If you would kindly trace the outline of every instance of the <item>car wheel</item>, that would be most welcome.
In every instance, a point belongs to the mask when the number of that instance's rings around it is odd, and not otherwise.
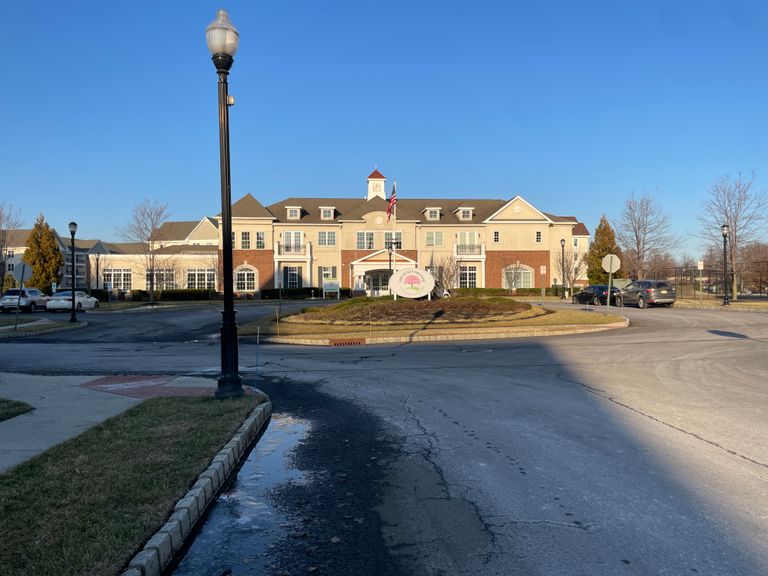
[[[10,309],[8,308],[3,307],[2,309],[2,313],[6,314],[10,313]]]
[[[83,310],[82,305],[81,303],[77,303],[76,308],[77,312],[82,312]]]
[[[36,304],[34,303],[30,304],[28,311],[34,313],[36,310]]]
[[[637,302],[638,308],[643,309],[647,307],[647,305],[643,297],[638,297],[638,301]]]
[[[572,303],[574,304],[578,304],[577,298],[574,295],[572,298]]]
[[[674,303],[669,303],[665,304],[665,306],[669,308],[673,307]]]
[[[95,302],[93,308],[96,309],[99,307],[99,302]],[[446,297],[448,296],[443,296]]]
[[[620,307],[624,306],[623,305],[623,299],[620,297],[615,297],[614,302],[615,306]]]
[[[600,298],[596,296],[596,297],[593,298],[592,304],[595,306],[600,306],[601,304]]]

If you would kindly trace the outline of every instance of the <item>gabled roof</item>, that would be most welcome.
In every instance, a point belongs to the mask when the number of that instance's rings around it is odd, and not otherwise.
[[[584,224],[579,222],[573,227],[572,232],[572,236],[589,236],[590,234],[588,230]]]
[[[152,238],[152,240],[160,242],[167,241],[184,241],[195,228],[198,225],[199,221],[176,221],[174,222],[165,222],[155,233]]]
[[[376,168],[368,177],[368,179],[386,179],[386,177],[379,172]]]
[[[264,218],[275,219],[275,216],[269,211],[257,200],[249,193],[232,205],[232,217],[255,218]],[[217,216],[221,217],[221,212]]]
[[[327,224],[339,221],[345,219],[345,215],[356,208],[360,204],[366,200],[347,198],[301,198],[291,197],[271,205],[267,209],[274,215],[277,222],[283,222],[307,224]],[[296,207],[301,206],[302,210],[301,216],[299,220],[288,220],[286,210],[290,206]],[[321,207],[334,207],[335,211],[334,220],[323,220],[321,217]]]
[[[7,235],[7,239],[5,244],[7,248],[11,248],[26,247],[28,239],[33,229],[15,229],[17,230],[4,231]]]

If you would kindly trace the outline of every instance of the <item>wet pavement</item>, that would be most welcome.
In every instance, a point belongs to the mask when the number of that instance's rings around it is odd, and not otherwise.
[[[195,539],[173,573],[176,576],[189,576],[263,573],[270,564],[275,543],[286,536],[290,528],[289,518],[278,510],[270,500],[269,492],[279,485],[305,484],[305,476],[288,462],[289,454],[305,436],[309,427],[307,422],[284,414],[273,414],[268,430],[243,464],[231,486],[220,495]]]
[[[258,387],[269,395],[274,407],[273,417],[268,429],[242,467],[233,485],[218,498],[194,541],[173,572],[173,576],[235,576],[258,575],[291,576],[299,574],[359,574],[396,576],[415,573],[402,565],[403,557],[393,557],[382,536],[382,522],[377,508],[386,489],[386,471],[396,456],[399,444],[386,433],[381,421],[355,403],[338,399],[321,393],[312,385],[288,380],[262,378]]]

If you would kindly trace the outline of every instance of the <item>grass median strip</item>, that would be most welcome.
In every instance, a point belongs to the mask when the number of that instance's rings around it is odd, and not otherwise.
[[[23,402],[1,398],[0,399],[0,422],[10,419],[14,417],[32,410],[33,407]]]
[[[160,398],[149,400],[56,447],[0,476],[0,574],[7,576],[39,574],[74,575],[116,575],[144,543],[165,521],[175,505],[263,397],[250,395],[239,399],[219,400],[212,398]]]

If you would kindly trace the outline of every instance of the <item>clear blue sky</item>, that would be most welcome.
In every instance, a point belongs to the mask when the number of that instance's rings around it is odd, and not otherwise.
[[[716,177],[755,170],[760,189],[768,179],[768,94],[765,67],[768,44],[768,2],[715,0],[494,1],[332,0],[64,2],[44,0],[6,9],[1,44],[6,67],[0,85],[0,200],[18,206],[28,227],[40,212],[62,233],[73,218],[79,223],[78,237],[120,240],[117,228],[127,223],[132,207],[146,197],[168,204],[173,220],[193,220],[220,212],[216,88],[216,75],[204,42],[204,30],[219,8],[227,9],[242,38],[229,81],[237,103],[231,110],[233,200],[249,192],[266,205],[287,196],[361,197],[365,192],[365,177],[377,166],[388,178],[397,177],[399,197],[510,198],[519,194],[543,211],[578,217],[593,232],[602,213],[614,219],[628,193],[652,192],[686,240],[682,252],[699,255],[695,215]]]

